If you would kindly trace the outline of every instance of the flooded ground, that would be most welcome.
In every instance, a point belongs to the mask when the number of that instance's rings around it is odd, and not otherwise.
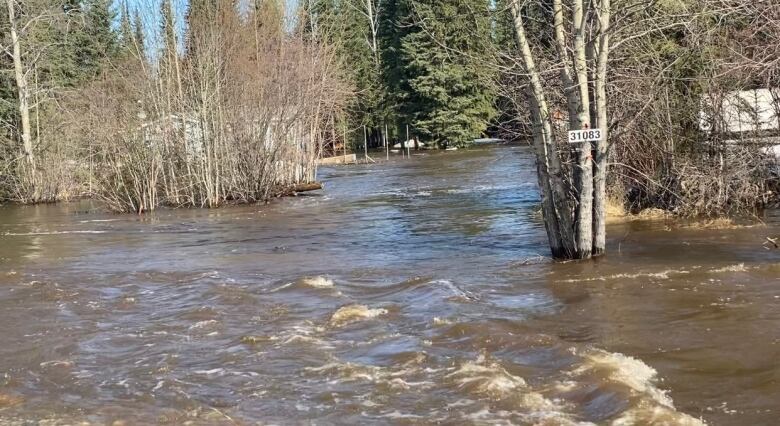
[[[764,237],[780,235],[777,219],[767,219],[767,226],[706,231],[658,222],[610,226],[609,256],[594,262],[558,264],[547,262],[544,231],[535,211],[538,198],[531,154],[523,147],[501,147],[425,155],[387,163],[320,170],[327,191],[265,205],[209,210],[174,210],[143,217],[100,214],[80,205],[0,207],[0,423],[97,424],[299,424],[415,424],[430,423],[567,424],[772,425],[780,416],[780,252],[762,249]]]

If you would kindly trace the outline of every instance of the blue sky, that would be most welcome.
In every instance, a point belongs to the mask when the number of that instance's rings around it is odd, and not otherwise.
[[[114,6],[117,12],[121,9],[122,2],[126,1],[129,8],[132,14],[137,9],[140,13],[144,26],[145,26],[147,50],[153,56],[159,45],[160,19],[160,10],[161,0],[114,0]],[[172,0],[172,5],[175,12],[177,27],[181,35],[183,33],[186,13],[189,5],[189,0]],[[285,0],[288,16],[297,8],[298,0]],[[249,0],[238,0],[242,3],[247,4]]]
[[[161,0],[114,0],[114,6],[117,11],[121,10],[122,3],[126,2],[131,14],[137,10],[140,14],[144,26],[146,37],[146,48],[152,57],[159,48],[160,19],[160,10]],[[184,27],[185,17],[189,2],[188,0],[172,0],[172,4],[175,15],[177,28],[181,34]]]

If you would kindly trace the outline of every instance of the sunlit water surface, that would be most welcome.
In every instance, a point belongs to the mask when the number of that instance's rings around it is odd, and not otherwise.
[[[775,424],[780,415],[780,252],[763,249],[764,238],[780,234],[772,215],[763,227],[705,230],[660,221],[610,226],[609,256],[594,262],[558,264],[548,262],[544,230],[536,211],[538,201],[532,156],[524,147],[501,147],[422,155],[383,163],[320,170],[325,192],[258,205],[210,210],[170,210],[144,217],[104,214],[83,204],[0,208],[0,423],[97,424],[236,424],[271,423],[368,424],[468,423],[561,424]]]

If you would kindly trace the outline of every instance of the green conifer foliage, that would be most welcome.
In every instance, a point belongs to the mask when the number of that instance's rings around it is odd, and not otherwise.
[[[134,24],[133,24],[135,48],[142,59],[145,58],[145,35],[143,22],[141,18],[140,13],[137,8],[134,13]]]
[[[163,39],[162,49],[159,56],[161,65],[162,64],[172,61],[172,55],[176,54],[177,45],[176,38],[176,32],[175,23],[172,10],[171,0],[163,0],[161,3],[161,15],[160,26]]]
[[[126,51],[131,51],[133,44],[133,30],[131,22],[129,9],[126,0],[122,5],[120,16],[119,36],[117,40],[121,50]]]
[[[408,20],[414,23],[414,29],[401,38],[401,60],[404,64],[405,83],[399,85],[399,90],[404,90],[408,83],[408,91],[403,98],[416,130],[440,145],[462,146],[483,134],[492,118],[496,115],[492,68],[488,64],[488,56],[493,47],[491,15],[488,2],[483,0],[413,0],[410,8],[411,16]]]
[[[100,72],[106,60],[116,56],[118,49],[118,39],[112,28],[112,23],[115,17],[111,9],[111,0],[85,0],[82,5],[83,28],[73,35],[75,49],[77,69],[79,79],[87,79],[92,78]]]

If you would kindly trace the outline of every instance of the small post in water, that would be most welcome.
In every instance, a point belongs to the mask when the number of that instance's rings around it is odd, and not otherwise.
[[[343,162],[345,165],[347,162],[347,128],[346,119],[345,121],[344,128],[343,147],[343,153],[344,157]]]
[[[363,126],[364,130],[364,151],[365,161],[367,165],[368,163],[368,157],[369,159],[367,152],[367,131],[365,125]]]
[[[407,123],[406,128],[406,140],[404,144],[406,147],[407,158],[411,157],[410,156],[409,147],[408,142],[409,144],[409,127]]]

